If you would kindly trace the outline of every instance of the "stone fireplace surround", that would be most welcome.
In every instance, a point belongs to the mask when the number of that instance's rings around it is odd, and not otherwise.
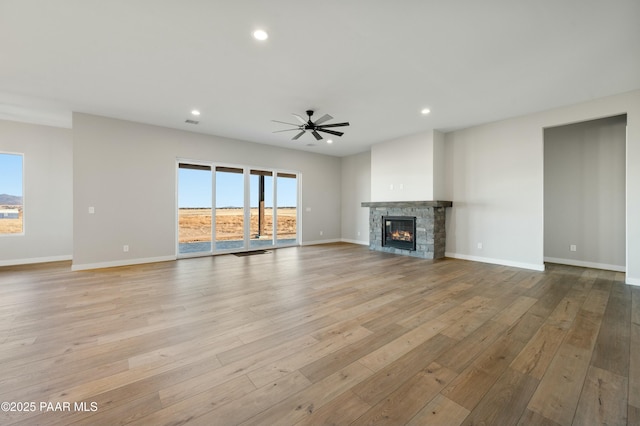
[[[445,222],[445,209],[452,206],[452,201],[406,201],[402,202],[362,202],[361,207],[369,207],[370,211],[369,218],[369,249],[389,253],[418,257],[428,259],[435,259],[444,257],[446,241]],[[416,217],[416,251],[388,247],[383,247],[382,235],[383,229],[382,216],[403,216]]]

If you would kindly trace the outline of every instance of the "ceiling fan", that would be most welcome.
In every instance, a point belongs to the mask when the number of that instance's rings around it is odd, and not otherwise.
[[[302,124],[282,122],[284,121],[271,120],[274,122],[295,126],[295,128],[276,131],[273,133],[291,131],[299,131],[291,140],[296,140],[308,131],[310,131],[316,140],[321,140],[322,136],[317,132],[322,132],[338,136],[341,136],[345,133],[337,131],[331,130],[327,128],[336,127],[349,126],[348,122],[329,124],[321,124],[334,118],[330,115],[326,114],[321,117],[314,122],[313,122],[311,118],[314,112],[313,110],[307,110],[308,120],[299,115],[294,113],[292,115]]]

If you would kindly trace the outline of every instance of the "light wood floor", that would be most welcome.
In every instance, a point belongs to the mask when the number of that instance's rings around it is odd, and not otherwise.
[[[367,247],[344,244],[284,248],[260,255],[241,257],[230,255],[83,272],[71,272],[69,263],[0,268],[0,401],[14,402],[10,409],[23,408],[23,412],[0,412],[0,424],[104,424],[175,425],[294,424],[531,425],[640,424],[640,289],[624,285],[623,274],[549,264],[545,273],[450,259],[435,262],[369,251]]]

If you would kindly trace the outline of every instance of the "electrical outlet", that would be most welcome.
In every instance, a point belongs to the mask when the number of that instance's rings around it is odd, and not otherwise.
[[[93,214],[95,213],[95,209],[92,205],[91,207],[88,207],[88,212],[89,214]]]
[[[483,249],[483,245],[480,241],[480,243],[477,243],[477,248],[479,249]]]
[[[357,236],[360,236],[361,234],[359,230],[357,233]]]
[[[321,237],[323,235],[323,231],[320,231],[319,235],[320,234]]]
[[[576,245],[570,245],[570,251],[575,252],[577,251],[577,249]]]
[[[123,252],[128,252],[129,250],[129,245],[123,245]]]

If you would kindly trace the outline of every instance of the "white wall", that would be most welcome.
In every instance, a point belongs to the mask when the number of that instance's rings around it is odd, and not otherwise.
[[[342,158],[342,241],[365,245],[369,245],[369,208],[361,207],[361,202],[370,201],[371,187],[371,152],[367,152]]]
[[[371,149],[371,201],[406,201],[433,200],[434,193],[433,170],[434,150],[433,145],[433,132],[429,131],[374,145]]]
[[[527,135],[530,130],[517,121],[509,121],[453,132],[446,135],[448,184],[450,191],[448,199],[453,202],[453,207],[447,210],[447,256],[510,264],[514,266],[538,269],[543,268],[542,251],[542,219],[543,215],[542,196],[543,173],[542,168],[542,143],[538,144]],[[537,129],[541,136],[543,129]]]
[[[625,178],[626,116],[618,116],[544,129],[544,251],[545,261],[566,264],[624,271],[626,261],[625,252]],[[571,245],[576,245],[576,251],[569,250]]]
[[[24,153],[24,235],[14,235],[0,236],[0,265],[22,264],[70,259],[72,254],[72,175],[72,130],[59,128],[0,120],[0,152]]]
[[[626,201],[627,283],[640,285],[640,90],[592,101],[457,131],[445,135],[447,198],[454,201],[447,218],[447,256],[539,269],[544,268],[543,257],[544,249],[543,128],[627,113],[626,180]],[[477,243],[483,243],[483,248],[479,249]]]
[[[89,115],[76,113],[73,118],[74,187],[73,269],[135,263],[175,258],[176,234],[176,158],[182,158],[270,168],[277,168],[301,172],[303,217],[301,235],[303,244],[327,241],[338,241],[341,237],[341,163],[339,158],[240,141]],[[131,246],[128,254],[121,251],[124,244]],[[88,214],[88,206],[95,206],[95,214]]]

